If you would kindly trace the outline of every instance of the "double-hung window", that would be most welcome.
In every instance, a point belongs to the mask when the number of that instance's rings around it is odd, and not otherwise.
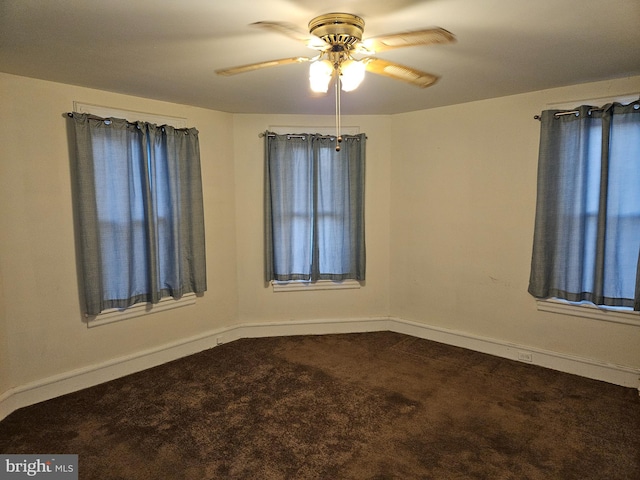
[[[94,316],[113,308],[124,309],[138,303],[157,303],[165,297],[179,298],[188,293],[203,293],[206,289],[206,279],[203,206],[198,133],[194,128],[179,129],[142,122],[131,122],[115,118],[101,118],[82,113],[70,114],[75,138],[75,151],[72,156],[78,232],[79,257],[84,311],[87,316]]]
[[[267,132],[265,139],[265,214],[266,280],[280,282],[330,280],[334,281],[353,280],[361,281],[365,279],[364,197],[365,173],[365,135],[344,135],[340,152],[336,151],[335,137],[316,134],[282,135]]]
[[[583,106],[571,111],[548,110],[542,113],[538,177],[537,208],[529,291],[533,296],[544,299],[555,298],[573,302],[588,302],[595,305],[640,310],[640,100],[627,105],[615,103],[599,108]]]

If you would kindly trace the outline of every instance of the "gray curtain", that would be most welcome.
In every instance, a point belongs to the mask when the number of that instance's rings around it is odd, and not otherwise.
[[[601,108],[582,106],[569,114],[565,111],[551,110],[542,112],[535,230],[529,292],[537,298],[555,297],[575,302],[586,301],[599,305],[631,307],[640,311],[640,101],[627,105],[611,104]]]
[[[278,135],[267,132],[265,139],[265,234],[266,280],[288,281],[297,280],[307,281],[326,280],[342,281],[346,279],[365,280],[364,198],[366,134],[344,136],[340,152],[335,151],[335,138],[316,134],[292,135]]]
[[[161,298],[169,296],[177,298],[188,292],[203,293],[206,289],[206,278],[203,205],[198,134],[197,129],[178,129],[141,122],[131,123],[121,119],[102,119],[85,114],[73,113],[71,121],[75,138],[76,153],[72,155],[79,244],[79,255],[85,314],[96,315],[107,308],[125,308],[140,302],[157,303]]]

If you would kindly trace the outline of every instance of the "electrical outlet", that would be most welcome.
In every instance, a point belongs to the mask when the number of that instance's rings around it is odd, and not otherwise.
[[[531,352],[518,352],[518,360],[521,361],[525,362],[532,363],[533,359],[532,354]]]

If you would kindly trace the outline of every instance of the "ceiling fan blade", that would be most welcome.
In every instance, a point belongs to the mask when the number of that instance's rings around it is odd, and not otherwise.
[[[215,70],[217,75],[228,76],[248,72],[260,69],[276,66],[308,62],[314,59],[305,57],[304,57],[291,57],[293,58],[288,58],[273,60],[262,62],[239,66]]]
[[[444,29],[437,27],[436,28],[386,35],[366,39],[359,43],[359,48],[364,52],[375,53],[398,48],[421,45],[442,44],[452,43],[456,41],[455,35]]]
[[[317,50],[324,50],[330,48],[328,44],[318,37],[302,31],[293,25],[283,22],[278,22],[261,21],[250,24],[253,26],[271,30],[303,43],[310,48]]]
[[[424,89],[434,84],[439,78],[439,77],[416,69],[385,60],[373,57],[369,57],[362,60],[365,64],[366,70],[370,72],[406,82]]]

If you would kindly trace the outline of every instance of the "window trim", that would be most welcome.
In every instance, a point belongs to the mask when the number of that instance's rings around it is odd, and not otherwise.
[[[545,312],[562,314],[605,321],[616,323],[636,326],[640,326],[640,312],[634,311],[629,308],[619,307],[597,306],[588,302],[577,303],[555,298],[536,300],[537,310]]]
[[[616,102],[624,104],[631,103],[638,100],[638,93],[627,93],[618,95],[594,98],[580,99],[569,101],[555,102],[546,104],[546,109],[569,110],[574,109],[578,105],[584,104],[587,105],[604,105]]]
[[[98,315],[87,317],[87,327],[91,328],[113,323],[133,318],[144,316],[151,314],[170,310],[196,304],[196,293],[187,293],[177,300],[171,297],[162,298],[157,304],[145,303],[137,303],[125,309],[116,309],[116,308],[105,310]]]
[[[329,290],[358,289],[362,286],[360,282],[352,279],[342,280],[344,281],[320,280],[315,282],[296,280],[284,282],[272,280],[271,283],[274,293],[285,292],[310,291]]]
[[[273,133],[286,135],[298,131],[305,133],[312,134],[316,133],[329,136],[334,135],[335,137],[335,127],[331,127],[325,126],[321,127],[317,126],[285,125],[269,125],[268,130]],[[341,126],[341,133],[347,135],[358,135],[360,132],[360,126]]]
[[[143,121],[160,125],[170,125],[176,128],[187,128],[187,118],[155,114],[124,109],[120,109],[75,101],[73,103],[75,112],[96,115],[105,118],[111,117],[124,119],[132,122],[139,121]]]

